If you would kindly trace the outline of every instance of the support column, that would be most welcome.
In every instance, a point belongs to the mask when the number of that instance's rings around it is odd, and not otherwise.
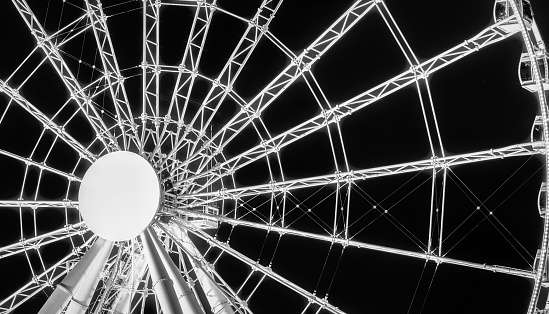
[[[147,260],[153,281],[153,287],[158,296],[163,311],[167,314],[175,313],[196,314],[204,314],[196,296],[182,276],[179,270],[163,247],[153,230],[149,227],[142,234],[143,243]]]
[[[60,314],[64,309],[69,303],[66,314],[74,314],[85,313],[91,301],[94,292],[100,278],[100,274],[105,265],[108,258],[113,247],[114,243],[98,237],[92,246],[56,288],[53,293],[38,313],[39,314]]]
[[[229,301],[220,289],[216,283],[211,280],[211,274],[207,274],[205,270],[194,262],[194,261],[191,257],[190,261],[193,266],[195,272],[210,305],[213,313],[220,314],[234,314]],[[186,231],[176,228],[170,228],[180,238],[184,248],[198,259],[203,259],[202,255],[194,245],[188,236]]]
[[[198,299],[194,292],[182,276],[180,271],[163,247],[161,242],[155,235],[154,231],[150,230],[155,247],[166,267],[169,276],[173,279],[174,288],[184,314],[204,314],[204,312],[198,301]]]

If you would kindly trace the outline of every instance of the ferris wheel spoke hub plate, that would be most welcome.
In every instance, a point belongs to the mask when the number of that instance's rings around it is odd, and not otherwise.
[[[137,236],[149,225],[158,209],[160,197],[160,184],[154,168],[143,157],[131,152],[121,151],[107,154],[103,156],[90,166],[83,178],[80,186],[79,195],[80,210],[83,220],[94,233],[105,239],[113,241],[121,241],[128,240]]]

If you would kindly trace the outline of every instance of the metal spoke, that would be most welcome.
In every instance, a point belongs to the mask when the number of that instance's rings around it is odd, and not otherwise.
[[[41,208],[45,207],[58,208],[73,208],[77,209],[79,203],[76,201],[72,201],[67,199],[62,201],[36,201],[14,200],[0,200],[0,208],[13,207]]]
[[[217,77],[197,112],[189,124],[194,127],[195,121],[200,115],[202,116],[199,128],[199,134],[203,134],[211,123],[213,118],[226,97],[229,91],[232,91],[232,87],[244,67],[261,39],[282,3],[282,0],[264,0],[253,18],[251,19],[245,32],[218,76]],[[191,149],[191,154],[195,152],[197,145],[201,141],[197,140]],[[168,158],[177,150],[177,146],[169,153]],[[187,99],[185,104],[189,101]]]
[[[35,38],[39,46],[45,53],[69,92],[71,96],[77,103],[80,109],[86,116],[97,136],[109,151],[116,148],[118,144],[113,136],[108,131],[100,115],[91,102],[91,96],[84,91],[68,66],[63,59],[59,51],[59,47],[54,44],[30,8],[25,0],[11,0],[25,21],[31,33]]]
[[[93,162],[97,157],[93,154],[70,135],[66,131],[64,127],[58,125],[49,118],[42,112],[12,88],[4,81],[0,80],[0,92],[3,92],[16,102],[20,106],[24,109],[46,128],[52,132],[75,150],[83,158],[91,162]]]
[[[146,117],[150,115],[156,117],[154,120],[154,129],[156,133],[156,141],[160,142],[159,133],[159,122],[158,117],[160,117],[159,98],[159,78],[160,74],[159,61],[159,53],[160,49],[159,36],[159,15],[160,3],[151,0],[143,1],[143,6],[142,11],[143,15],[142,54],[142,110],[141,119],[142,123],[141,138],[141,153],[143,153],[144,146],[148,143],[145,138],[146,122]]]
[[[494,24],[474,20],[478,33],[466,28],[449,29],[456,20],[446,19],[448,25],[425,25],[413,15],[382,0],[359,0],[311,9],[307,5],[280,0],[261,0],[251,7],[219,0],[131,0],[111,3],[104,0],[55,1],[36,5],[27,0],[11,0],[17,21],[3,20],[23,37],[9,33],[5,77],[0,80],[0,94],[5,95],[0,124],[4,130],[0,150],[6,169],[0,203],[12,240],[0,248],[0,260],[31,279],[11,283],[10,295],[0,302],[0,314],[16,312],[44,304],[39,313],[96,314],[104,313],[228,314],[260,312],[267,298],[288,303],[272,305],[274,310],[297,307],[297,313],[344,313],[373,300],[371,307],[388,308],[381,289],[362,301],[355,291],[347,291],[349,281],[366,282],[403,280],[395,295],[412,295],[409,313],[448,301],[430,289],[463,288],[470,275],[487,287],[485,301],[507,288],[499,282],[532,284],[517,295],[530,300],[528,314],[549,310],[549,260],[548,125],[547,101],[549,58],[528,1],[494,0]],[[84,190],[107,184],[87,183],[99,158],[109,154],[139,157],[160,192],[153,197],[142,227],[123,239],[111,239],[103,230],[121,233],[141,216],[140,206],[112,206],[124,214],[109,227],[97,208],[107,208],[128,184],[120,184],[91,197],[97,204],[88,218]],[[499,43],[520,33],[525,43],[519,65],[519,85],[498,76],[514,64],[511,58],[518,42]],[[544,224],[533,235],[516,225],[512,211],[517,203],[538,206],[518,218],[529,225]],[[477,64],[499,48],[504,51],[487,72]],[[446,44],[447,35],[461,36],[447,51],[425,52]],[[520,87],[533,93],[536,99],[518,106]],[[457,88],[469,107],[444,93],[449,86]],[[491,240],[498,252],[488,252],[473,236]],[[436,269],[455,271],[465,276],[451,282]],[[488,91],[483,96],[466,98],[467,89]],[[474,109],[470,116],[451,116],[461,108]],[[521,117],[534,117],[533,108],[538,110],[531,130]],[[287,5],[310,9],[310,17]],[[443,106],[434,106],[440,95],[449,102]],[[104,178],[129,160],[121,159]],[[384,77],[371,84],[371,73]],[[92,228],[94,217],[103,228]],[[393,273],[391,262],[403,269]],[[399,108],[383,105],[391,94],[390,103]],[[250,81],[262,73],[276,73]],[[537,192],[537,200],[524,198]],[[420,50],[429,55],[418,60]],[[129,170],[137,178],[140,169]]]
[[[81,178],[78,177],[73,174],[69,174],[54,168],[50,166],[47,166],[44,162],[40,163],[36,162],[29,158],[26,158],[10,152],[0,149],[0,155],[7,156],[20,161],[24,163],[28,166],[33,166],[38,168],[41,170],[46,170],[64,177],[70,181],[74,181],[81,182]]]
[[[444,263],[477,269],[486,270],[492,272],[517,276],[531,279],[535,277],[535,272],[498,265],[488,265],[484,263],[477,263],[430,254],[427,252],[417,252],[385,246],[372,244],[358,241],[297,230],[273,226],[241,220],[180,209],[179,212],[184,215],[219,221],[235,226],[242,226],[249,227],[271,232],[276,232],[282,235],[291,235],[314,240],[362,249],[388,253],[436,262],[438,264]],[[197,235],[212,243],[217,243],[217,246],[227,252],[230,248],[228,244],[220,242],[204,232],[193,227],[189,224],[181,224],[185,227]],[[181,219],[176,221],[180,223]]]
[[[134,122],[131,109],[124,84],[124,78],[121,73],[118,64],[117,59],[106,22],[107,18],[104,13],[102,7],[102,3],[98,0],[96,6],[92,5],[89,0],[86,0],[86,5],[96,41],[103,66],[105,74],[105,79],[108,85],[110,93],[112,97],[118,121],[118,125],[122,131],[121,135],[123,139],[124,149],[128,151],[128,143],[127,138],[132,141],[135,145],[139,145],[137,138],[137,128]],[[134,136],[127,135],[124,123],[124,119],[130,126],[129,130]],[[118,77],[116,86],[111,76]]]
[[[429,75],[462,58],[485,47],[509,37],[514,33],[508,33],[498,27],[504,22],[501,21],[497,24],[489,27],[465,42],[441,54],[422,63],[420,67],[426,71],[418,74],[414,69],[408,70],[393,78],[379,85],[344,102],[330,110],[324,111],[320,114],[260,144],[200,174],[182,179],[186,182],[215,174],[217,180],[267,155],[278,151],[284,147],[317,131],[328,124],[334,123],[349,115],[413,83],[418,79],[425,78]],[[511,17],[504,21],[509,21],[515,18]],[[223,147],[226,143],[222,143],[219,147]]]
[[[198,3],[193,22],[182,60],[179,66],[181,70],[179,71],[173,93],[168,110],[167,116],[171,116],[174,105],[177,110],[178,120],[178,125],[182,125],[189,101],[202,55],[216,4],[216,0],[211,3],[206,2],[202,3]],[[152,154],[154,155],[161,147],[162,138],[164,138],[167,128],[167,123]],[[167,155],[167,159],[171,158],[174,148]],[[180,110],[179,98],[182,98],[183,105]],[[182,140],[184,140],[187,134],[185,134]],[[188,125],[193,126],[192,122]],[[178,131],[182,131],[180,127]],[[184,69],[189,71],[182,71]],[[179,132],[177,138],[179,138]]]
[[[28,239],[22,239],[21,241],[0,248],[0,259],[1,259],[24,252],[30,250],[38,250],[43,246],[52,243],[77,235],[84,235],[88,230],[86,225],[82,222],[76,224],[68,225],[60,229],[50,232]]]
[[[218,144],[220,150],[226,145],[239,133],[257,117],[286,89],[292,84],[306,71],[341,38],[362,18],[374,7],[374,1],[363,1],[361,0],[356,2],[326,30],[288,66],[257,95],[236,115],[218,132],[209,140],[204,144],[205,148],[215,140]],[[200,154],[198,150],[188,158],[181,166],[184,166],[196,160]],[[209,157],[206,163],[213,157]]]
[[[193,199],[198,200],[181,206],[187,208],[216,202],[225,199],[237,199],[248,196],[252,196],[271,193],[273,192],[282,193],[292,190],[332,184],[339,182],[350,182],[406,173],[417,172],[434,169],[440,169],[454,166],[508,158],[544,154],[545,151],[543,142],[529,142],[500,148],[481,151],[438,158],[378,167],[367,169],[355,170],[307,178],[303,178],[281,182],[272,182],[267,184],[209,192],[191,193],[181,196],[181,200]]]

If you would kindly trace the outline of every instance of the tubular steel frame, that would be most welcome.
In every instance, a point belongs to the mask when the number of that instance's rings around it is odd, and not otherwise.
[[[216,0],[142,1],[142,15],[141,110],[132,109],[125,83],[128,78],[119,65],[101,0],[84,0],[81,5],[82,15],[53,34],[48,34],[25,0],[11,0],[36,42],[36,48],[9,77],[0,79],[0,93],[8,98],[8,107],[0,117],[0,125],[11,106],[24,110],[43,130],[30,156],[0,148],[0,154],[24,165],[25,175],[19,198],[0,200],[0,209],[16,209],[21,217],[26,210],[32,212],[34,227],[31,238],[25,238],[21,223],[21,240],[0,248],[0,260],[24,253],[29,263],[32,279],[0,303],[0,313],[9,313],[45,289],[56,288],[42,311],[81,313],[93,308],[95,313],[108,310],[132,312],[145,304],[147,296],[154,296],[157,312],[182,313],[182,307],[194,313],[252,313],[248,303],[263,281],[267,278],[303,297],[308,302],[303,312],[311,305],[331,313],[345,313],[325,297],[321,297],[258,262],[202,229],[224,224],[314,240],[319,242],[410,257],[440,264],[450,264],[526,278],[534,282],[527,314],[540,312],[538,301],[544,289],[549,239],[549,215],[545,213],[539,258],[531,271],[446,257],[442,249],[447,171],[455,166],[516,157],[543,155],[545,165],[549,164],[547,151],[549,136],[547,104],[535,50],[544,46],[536,26],[533,39],[521,15],[520,3],[510,0],[514,14],[486,28],[474,36],[436,56],[422,62],[417,58],[383,0],[357,0],[300,54],[295,54],[268,29],[284,1],[280,0],[263,0],[255,15],[246,19],[218,6]],[[531,61],[543,125],[543,140],[454,155],[445,152],[428,79],[430,75],[472,54],[519,33],[522,37]],[[101,155],[118,150],[137,150],[156,167],[165,191],[157,218],[137,239],[118,243],[109,243],[90,234],[83,221],[69,222],[69,216],[77,213],[79,204],[69,192],[83,180],[76,174],[81,167],[87,167]],[[428,172],[432,181],[428,242],[420,252],[354,240],[349,234],[351,192],[359,181],[400,174]],[[341,120],[397,91],[412,85],[416,86],[430,146],[431,158],[366,169],[351,169],[341,131]],[[380,14],[408,62],[409,69],[338,104],[330,103],[311,68],[368,14],[375,11]],[[332,174],[296,179],[284,179],[279,152],[287,146],[326,129],[336,171]],[[326,234],[307,232],[291,228],[284,221],[291,192],[335,185],[334,221],[322,221]],[[300,78],[305,81],[321,113],[273,137],[262,119],[266,109]],[[250,100],[245,100],[232,88],[260,41],[269,41],[288,58],[289,64]],[[225,14],[248,25],[219,74],[214,79],[201,74],[199,67],[215,14]],[[194,8],[193,22],[179,66],[161,64],[160,19],[162,7],[185,6]],[[45,62],[52,66],[70,97],[56,115],[47,114],[19,93],[22,87]],[[91,32],[99,57],[97,70],[101,75],[87,84],[81,82],[68,63],[63,47],[86,31]],[[239,170],[261,159],[267,159],[271,180],[273,169],[280,169],[282,181],[237,188],[234,176]],[[229,286],[215,268],[221,255],[231,256],[247,266],[247,279],[236,289]],[[71,117],[83,115],[94,132],[94,140],[84,146],[65,128],[69,122],[59,123],[57,117],[61,110],[71,110]],[[63,179],[66,185],[66,198],[60,201],[40,199],[38,190],[43,173],[50,173]],[[52,147],[62,142],[79,156],[70,173],[48,164]],[[37,211],[56,208],[65,214],[65,227],[41,234],[36,225]],[[256,196],[269,197],[269,214],[256,214],[261,223],[237,215],[237,206]],[[237,136],[252,126],[262,140],[258,144],[229,158],[223,151]],[[48,244],[69,240],[73,251],[53,265],[46,266],[40,253]],[[213,133],[211,126],[226,98],[235,102],[240,110]],[[188,119],[192,90],[198,78],[212,84],[197,109]],[[161,106],[160,76],[166,73],[178,75],[166,109]],[[40,53],[42,60],[19,86],[9,81],[33,56]],[[32,200],[22,198],[28,171],[39,171],[38,184]],[[55,138],[46,158],[35,157],[37,148],[48,134]],[[111,112],[104,113],[98,96],[108,94],[112,102]],[[435,191],[443,191],[441,211],[435,213]],[[193,242],[194,237],[208,243],[209,249],[202,253]],[[41,271],[35,271],[28,254],[37,254]],[[215,248],[221,252],[211,265],[205,257]],[[102,282],[100,299],[91,300],[98,283]],[[274,218],[274,204],[281,204],[282,217]],[[342,227],[336,220],[340,206],[344,222]],[[508,24],[515,24],[519,27],[509,32]],[[549,182],[549,173],[544,169],[544,181]],[[173,262],[169,254],[177,254],[179,259]],[[275,155],[278,164],[268,162]],[[256,284],[251,277],[260,277]]]

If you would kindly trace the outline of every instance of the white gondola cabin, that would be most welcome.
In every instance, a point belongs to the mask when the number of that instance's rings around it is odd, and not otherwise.
[[[514,14],[512,7],[508,0],[496,0],[494,7],[494,20],[496,23],[509,17]],[[523,0],[518,3],[527,28],[530,29],[532,24],[533,19],[533,15],[531,5],[529,0]],[[517,22],[506,23],[500,26],[508,32],[516,32],[520,31],[520,27]]]
[[[527,53],[522,53],[518,69],[519,79],[522,87],[532,92],[538,92],[538,86],[534,79],[534,74],[532,65],[532,61]],[[535,59],[539,68],[543,87],[544,90],[549,90],[548,64],[548,56],[546,52],[542,50],[536,51],[536,55]]]
[[[534,142],[540,142],[544,140],[544,134],[542,116],[538,115],[537,115],[532,126],[531,135],[531,141]],[[543,147],[543,144],[540,144],[540,147]]]
[[[548,287],[549,285],[548,274],[547,270],[548,272],[549,267],[548,262],[549,260],[546,259],[546,264],[544,268],[544,271],[542,275],[542,284],[544,287]],[[538,249],[536,255],[534,262],[534,269],[538,269],[541,255],[541,250]]]
[[[538,193],[538,210],[541,217],[543,218],[545,217],[546,209],[546,204],[547,184],[546,182],[542,182],[540,189]]]

